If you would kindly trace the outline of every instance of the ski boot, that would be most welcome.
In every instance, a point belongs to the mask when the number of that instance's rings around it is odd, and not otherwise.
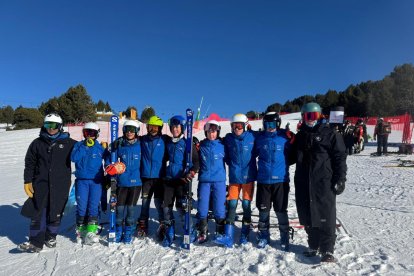
[[[81,244],[83,241],[86,235],[87,231],[87,226],[83,224],[79,224],[81,225],[77,225],[76,230],[76,242],[79,244]]]
[[[50,237],[47,241],[46,239],[44,243],[46,247],[51,248],[55,248],[57,244],[56,238],[54,237]]]
[[[233,247],[234,229],[234,224],[225,224],[224,229],[224,235],[219,235],[215,238],[214,243],[221,245],[225,245],[224,246],[229,248]]]
[[[123,238],[123,242],[127,244],[131,244],[133,240],[133,233],[134,231],[133,226],[125,226],[125,230]]]
[[[163,241],[162,240],[162,245],[165,247],[170,247],[172,244],[175,238],[175,230],[174,225],[172,222],[170,225],[166,224],[166,229]]]
[[[208,239],[208,225],[207,218],[205,219],[201,219],[198,224],[197,242],[201,244],[202,243],[206,242]]]
[[[268,229],[264,230],[259,230],[257,237],[257,247],[260,248],[264,248],[269,244],[270,240],[270,233]]]
[[[36,246],[29,241],[19,244],[17,248],[19,251],[31,253],[37,253],[41,251],[43,249],[41,248]]]
[[[121,225],[116,225],[115,237],[115,241],[116,243],[120,243],[123,239],[124,237],[123,226]]]
[[[148,234],[148,220],[139,220],[138,223],[137,237],[140,239],[144,239]]]
[[[337,261],[333,254],[334,253],[328,252],[322,252],[321,255],[321,260],[319,261],[324,262],[335,263]]]
[[[240,244],[247,244],[249,241],[250,225],[250,223],[247,223],[243,222],[242,225],[240,239]]]
[[[87,232],[84,239],[84,243],[88,245],[89,245],[100,242],[99,241],[99,236],[97,235],[98,229],[98,225],[94,223],[90,224],[88,224],[86,228],[86,232]]]
[[[307,250],[303,252],[303,255],[306,257],[315,257],[317,255],[318,251],[318,249],[316,249],[308,248]]]
[[[281,249],[286,252],[289,251],[289,221],[288,217],[287,212],[278,212],[276,213],[278,220],[279,224],[280,240]]]
[[[165,222],[161,222],[157,230],[157,236],[159,241],[162,242],[164,239],[166,232],[167,227],[166,226],[164,223]]]

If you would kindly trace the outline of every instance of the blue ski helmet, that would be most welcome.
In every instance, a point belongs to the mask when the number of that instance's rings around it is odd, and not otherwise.
[[[180,115],[176,115],[170,118],[168,123],[171,131],[172,126],[174,126],[181,125],[181,129],[183,134],[186,128],[186,121],[184,117]]]

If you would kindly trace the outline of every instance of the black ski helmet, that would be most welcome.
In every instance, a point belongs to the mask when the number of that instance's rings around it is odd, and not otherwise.
[[[265,130],[265,122],[276,122],[276,129],[280,129],[281,123],[282,122],[280,116],[277,112],[267,112],[263,118],[263,127]]]

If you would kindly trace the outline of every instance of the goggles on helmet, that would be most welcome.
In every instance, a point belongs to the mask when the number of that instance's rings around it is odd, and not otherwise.
[[[60,124],[56,122],[44,122],[43,126],[45,127],[43,128],[50,129],[58,129],[60,128]]]
[[[135,126],[129,125],[126,126],[125,125],[123,130],[125,133],[129,132],[133,133],[137,133],[138,131],[138,130]]]
[[[215,132],[219,130],[219,127],[217,125],[211,124],[210,124],[208,129],[207,132],[212,133],[210,132]]]
[[[318,112],[307,112],[303,113],[304,120],[307,121],[315,121],[319,119],[321,114]]]
[[[276,129],[277,126],[276,121],[265,121],[264,123],[264,127],[266,130],[269,129]]]
[[[182,124],[183,123],[179,120],[175,118],[172,118],[169,122],[170,126],[177,126]]]
[[[240,130],[244,130],[245,127],[245,123],[239,122],[233,122],[235,123],[231,123],[232,128],[235,129]]]
[[[83,129],[83,133],[84,137],[97,137],[98,133],[98,131],[93,129]]]

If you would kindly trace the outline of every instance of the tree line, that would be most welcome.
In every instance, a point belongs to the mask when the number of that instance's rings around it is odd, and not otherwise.
[[[299,111],[304,104],[311,101],[316,102],[322,107],[324,114],[329,114],[330,108],[338,106],[343,106],[345,110],[345,115],[355,117],[373,117],[377,116],[382,117],[400,115],[407,113],[414,115],[414,68],[412,64],[404,64],[400,66],[396,66],[391,74],[386,76],[381,80],[363,82],[357,85],[351,85],[343,91],[328,90],[325,94],[305,95],[288,101],[284,104],[274,103],[268,106],[265,112],[273,111],[290,113]],[[250,118],[256,118],[260,117],[264,114],[256,111],[249,111],[246,115]]]
[[[351,85],[343,91],[328,90],[325,94],[305,95],[288,101],[283,104],[277,103],[270,104],[265,111],[250,111],[245,114],[250,118],[261,118],[265,112],[273,111],[289,113],[298,112],[305,103],[313,101],[320,104],[325,114],[329,114],[331,107],[344,106],[346,116],[370,117],[377,116],[381,117],[399,115],[407,113],[414,115],[414,68],[412,64],[404,64],[396,67],[392,72],[381,80],[363,82],[356,85]],[[100,100],[95,104],[81,83],[75,87],[71,87],[64,93],[58,97],[54,97],[43,103],[37,108],[27,108],[20,106],[14,109],[10,106],[0,107],[0,124],[14,125],[14,129],[36,128],[41,126],[45,115],[54,111],[61,115],[65,123],[74,123],[96,121],[97,112],[113,112],[109,103]],[[156,111],[148,105],[137,118],[145,123]],[[137,107],[129,106],[121,113],[128,118],[132,117],[132,109],[137,115]]]

